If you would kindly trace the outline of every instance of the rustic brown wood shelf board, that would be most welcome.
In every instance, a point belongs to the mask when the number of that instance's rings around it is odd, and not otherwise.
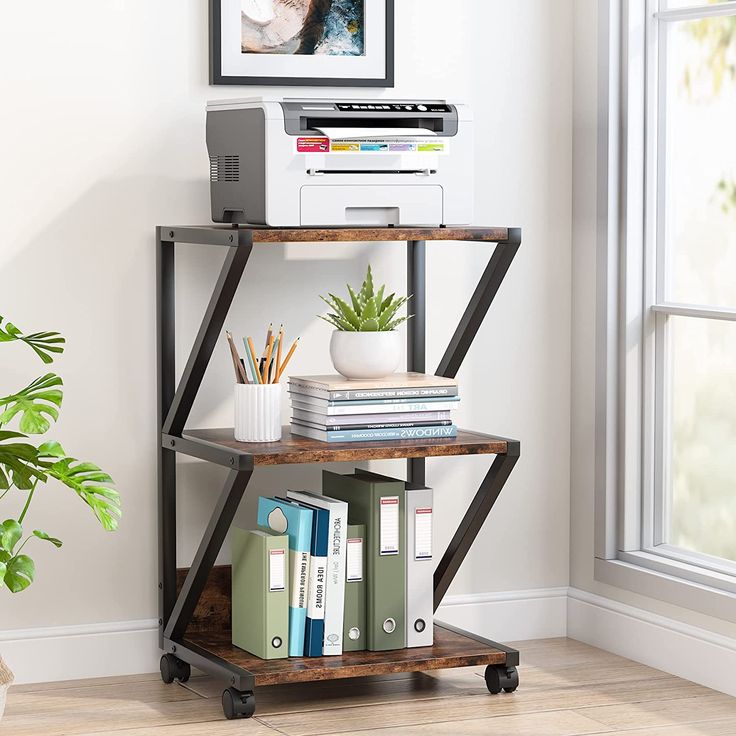
[[[233,645],[230,631],[197,632],[185,635],[184,646],[194,645],[239,667],[246,669],[254,675],[256,686],[285,683],[336,679],[359,676],[505,663],[507,653],[471,638],[444,628],[440,625],[434,625],[434,646],[430,647],[373,652],[369,651],[347,652],[340,656],[318,657],[295,657],[271,660],[263,660]]]
[[[501,242],[509,240],[509,228],[505,227],[385,227],[363,228],[270,228],[254,225],[241,225],[237,230],[248,230],[252,232],[253,243],[325,242],[346,242],[435,241],[461,241]],[[161,228],[162,232],[172,240],[183,242],[197,242],[193,236],[198,232],[208,231],[218,233],[217,242],[224,245],[233,245],[237,243],[237,237],[230,238],[236,231],[235,227],[222,226],[194,227],[171,226]]]
[[[376,459],[411,458],[483,454],[506,454],[508,447],[507,440],[489,435],[463,430],[459,430],[456,438],[438,439],[423,439],[338,443],[328,443],[291,434],[287,425],[282,431],[282,438],[279,442],[257,443],[242,443],[233,439],[233,428],[184,430],[183,436],[202,440],[229,448],[252,454],[255,465],[271,465],[371,460]]]

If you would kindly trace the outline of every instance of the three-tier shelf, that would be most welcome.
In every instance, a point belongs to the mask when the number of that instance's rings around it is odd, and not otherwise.
[[[520,456],[520,441],[461,429],[456,438],[330,444],[292,435],[287,426],[279,443],[241,443],[234,440],[232,429],[189,429],[185,425],[216,343],[222,338],[224,322],[252,252],[273,243],[322,242],[406,241],[407,250],[407,293],[411,295],[409,310],[414,316],[407,328],[407,370],[425,372],[426,246],[429,241],[470,241],[495,247],[434,375],[455,377],[522,241],[519,228],[367,228],[287,229],[246,226],[161,226],[156,229],[157,276],[158,416],[160,435],[158,454],[159,576],[161,671],[164,682],[187,681],[192,666],[224,680],[223,709],[228,718],[253,716],[256,686],[457,667],[486,665],[485,680],[490,693],[511,692],[518,686],[518,651],[446,624],[435,623],[434,646],[386,651],[358,651],[336,656],[262,660],[231,644],[230,567],[214,564],[256,466],[308,463],[345,462],[407,458],[407,480],[424,485],[426,457],[487,454],[495,457],[434,572],[434,605],[436,610]],[[218,246],[227,250],[224,263],[178,385],[175,362],[175,246],[182,243]],[[230,470],[190,567],[176,569],[176,452],[223,466]]]

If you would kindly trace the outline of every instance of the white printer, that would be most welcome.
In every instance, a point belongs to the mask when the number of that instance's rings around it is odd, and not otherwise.
[[[342,100],[288,99],[279,102],[257,99],[210,101],[207,106],[207,146],[209,155],[212,216],[213,221],[294,227],[301,226],[461,225],[472,222],[473,202],[473,131],[471,110],[465,105],[449,104],[444,101]]]

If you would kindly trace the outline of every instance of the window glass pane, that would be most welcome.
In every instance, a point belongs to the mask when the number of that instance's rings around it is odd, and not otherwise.
[[[664,230],[666,257],[665,298],[670,301],[734,307],[736,303],[736,15],[730,16],[664,24],[666,31],[666,76],[664,105],[665,141],[663,178],[664,204]]]
[[[661,9],[676,9],[697,6],[701,6],[707,4],[718,4],[729,0],[661,0]]]
[[[669,425],[671,440],[669,466],[669,489],[670,493],[669,534],[665,533],[669,543],[687,549],[736,561],[736,322],[670,316],[668,322],[670,393]]]

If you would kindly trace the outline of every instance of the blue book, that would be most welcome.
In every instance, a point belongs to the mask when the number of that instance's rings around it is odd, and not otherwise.
[[[392,440],[435,439],[444,439],[457,437],[457,426],[453,424],[445,426],[432,426],[400,427],[380,429],[358,429],[341,431],[323,430],[299,424],[293,420],[290,429],[292,435],[299,435],[326,442],[350,442]]]
[[[313,514],[312,510],[280,499],[260,497],[258,504],[257,522],[260,527],[282,534],[288,535],[289,545],[289,589],[291,594],[289,604],[289,629],[288,652],[289,656],[304,656],[304,648],[306,623]]]
[[[304,656],[322,656],[323,652],[325,606],[326,601],[327,561],[329,545],[329,510],[315,507],[302,502],[294,502],[294,504],[313,511],[310,553],[310,575],[306,618]]]

